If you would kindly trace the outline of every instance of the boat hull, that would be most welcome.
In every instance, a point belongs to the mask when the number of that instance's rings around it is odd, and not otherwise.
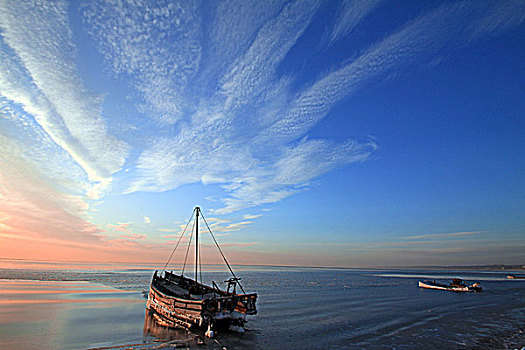
[[[202,302],[172,297],[165,294],[156,289],[155,286],[151,285],[146,306],[148,310],[152,311],[159,316],[166,326],[181,326],[187,328],[192,328],[200,323],[202,311]]]
[[[146,306],[149,312],[153,313],[159,324],[170,327],[181,327],[189,329],[201,329],[222,330],[230,328],[241,331],[246,321],[246,314],[256,314],[255,306],[256,294],[230,294],[220,291],[216,291],[227,295],[214,294],[210,296],[197,299],[189,293],[186,295],[170,295],[165,286],[171,282],[167,279],[159,277],[155,273],[148,295],[148,300]],[[175,275],[169,274],[170,278]]]
[[[511,275],[507,275],[507,278],[510,279],[525,279],[525,276],[519,276]]]
[[[445,285],[429,281],[419,281],[417,285],[421,288],[440,290],[450,291],[457,292],[481,292],[481,287],[465,286],[461,286]]]

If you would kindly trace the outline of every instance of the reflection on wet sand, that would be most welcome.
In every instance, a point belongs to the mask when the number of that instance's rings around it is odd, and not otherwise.
[[[9,294],[15,295],[16,294],[22,294],[26,295],[31,294],[37,294],[41,295],[46,294],[55,294],[53,295],[62,294],[69,294],[73,293],[77,294],[100,293],[113,293],[116,291],[113,289],[66,289],[68,290],[62,289],[52,289],[30,290],[10,290],[4,289],[6,290],[2,290],[2,294],[6,295]]]
[[[252,348],[254,343],[253,337],[244,335],[240,338],[237,332],[230,332],[222,333],[227,337],[220,337],[210,338],[206,337],[202,331],[191,331],[175,326],[170,326],[151,310],[146,310],[143,330],[145,338],[152,337],[158,345],[154,349],[172,349],[175,347],[182,347],[188,349],[196,348],[201,349],[222,349],[230,348],[229,342],[236,344],[237,348]],[[143,349],[149,349],[147,346]]]
[[[143,342],[141,331],[141,317],[137,320],[136,316],[141,314],[144,307],[144,300],[138,292],[125,291],[94,283],[80,282],[20,280],[10,280],[0,279],[0,349],[79,349],[108,346],[133,341]],[[119,315],[116,323],[115,315]]]
[[[188,345],[195,342],[196,335],[184,329],[180,328],[175,328],[164,325],[157,319],[153,313],[146,311],[144,322],[144,334],[151,336],[155,338],[159,341],[168,342],[173,342]]]

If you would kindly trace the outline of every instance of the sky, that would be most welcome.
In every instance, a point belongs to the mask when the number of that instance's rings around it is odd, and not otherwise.
[[[165,263],[198,204],[232,264],[359,267],[502,264],[525,264],[525,1],[387,1],[383,0],[223,1],[0,1],[0,258],[63,261]],[[210,238],[202,232],[203,263],[219,261]],[[173,261],[182,262],[184,249],[178,249]],[[189,241],[184,235],[181,248]]]

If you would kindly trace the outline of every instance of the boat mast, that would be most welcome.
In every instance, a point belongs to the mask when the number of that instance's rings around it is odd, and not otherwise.
[[[195,258],[195,283],[197,286],[198,272],[198,251],[199,247],[198,234],[199,229],[198,224],[199,217],[200,207],[197,206],[195,209],[196,213],[196,235]]]

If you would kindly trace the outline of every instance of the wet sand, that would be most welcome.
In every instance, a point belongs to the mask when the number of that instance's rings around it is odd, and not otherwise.
[[[113,346],[119,344],[143,343],[144,339],[142,333],[145,301],[140,292],[125,291],[94,283],[84,282],[13,280],[0,280],[0,349],[81,349]]]

